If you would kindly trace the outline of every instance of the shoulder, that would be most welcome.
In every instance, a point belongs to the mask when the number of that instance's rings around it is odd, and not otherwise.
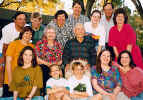
[[[15,40],[11,42],[10,45],[21,45],[21,44],[20,40]]]
[[[11,23],[10,23],[6,25],[5,25],[3,29],[10,29],[8,28],[13,29],[14,26],[15,28],[15,23],[13,22]]]

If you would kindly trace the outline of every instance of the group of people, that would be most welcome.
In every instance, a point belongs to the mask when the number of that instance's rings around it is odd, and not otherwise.
[[[89,18],[81,14],[81,3],[78,1],[73,2],[73,3],[73,14],[68,16],[68,14],[63,10],[58,10],[55,15],[55,17],[46,27],[40,23],[42,23],[42,16],[37,12],[32,13],[30,18],[31,22],[30,24],[26,24],[26,15],[20,12],[16,13],[14,17],[14,22],[7,25],[2,29],[2,37],[0,41],[1,51],[5,60],[5,69],[3,91],[3,97],[13,97],[10,99],[19,100],[44,100],[43,96],[47,100],[131,100],[143,100],[143,61],[140,49],[136,44],[136,34],[131,26],[127,24],[128,20],[128,16],[123,8],[119,8],[114,11],[114,7],[112,3],[106,3],[103,7],[104,14],[103,16],[99,10],[93,10]]]

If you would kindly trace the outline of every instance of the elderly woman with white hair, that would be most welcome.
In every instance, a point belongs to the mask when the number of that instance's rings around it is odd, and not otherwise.
[[[38,41],[36,44],[35,51],[36,51],[38,64],[40,64],[41,67],[43,72],[43,92],[44,94],[42,95],[45,95],[45,92],[46,82],[49,78],[49,69],[48,67],[53,64],[61,65],[62,63],[62,58],[63,50],[61,44],[57,42],[55,38],[56,38],[55,28],[52,26],[49,25],[45,28],[44,33],[44,37],[46,38],[42,38],[44,39]]]

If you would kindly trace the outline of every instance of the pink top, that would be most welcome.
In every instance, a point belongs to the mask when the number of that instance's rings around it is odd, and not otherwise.
[[[141,53],[140,49],[136,44],[136,34],[132,27],[128,24],[124,24],[121,30],[120,31],[118,30],[116,25],[111,28],[109,34],[109,45],[111,46],[115,46],[120,54],[121,51],[122,53],[122,51],[127,49],[127,45],[130,44],[132,45],[132,49],[131,53],[133,57],[133,59],[136,65],[142,68],[143,70],[143,62]]]
[[[122,80],[122,90],[129,98],[133,96],[136,96],[142,92],[143,92],[143,71],[138,67],[136,67],[134,68],[129,71],[125,73],[124,73],[120,71],[121,76]]]

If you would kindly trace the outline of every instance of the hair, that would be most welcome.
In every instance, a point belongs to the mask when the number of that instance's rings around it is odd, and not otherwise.
[[[124,53],[128,54],[130,61],[129,66],[132,68],[136,67],[136,65],[133,60],[132,56],[130,52],[126,50],[125,50],[121,52],[118,57],[118,65],[119,63],[122,67],[121,60],[121,58],[122,54],[126,54]]]
[[[56,20],[58,16],[64,14],[65,15],[65,19],[68,19],[68,15],[65,10],[58,10],[54,16]]]
[[[18,39],[22,39],[23,36],[25,32],[30,31],[32,34],[33,37],[34,33],[34,32],[30,26],[26,26],[22,29],[22,33],[21,31],[20,34],[18,38]]]
[[[101,74],[102,72],[101,64],[101,60],[100,59],[103,52],[108,51],[110,54],[110,61],[108,65],[111,66],[112,66],[112,57],[110,51],[107,49],[105,49],[101,51],[97,57],[97,59],[96,63],[97,61],[96,68],[97,73]]]
[[[62,67],[56,64],[53,64],[49,66],[50,72],[48,73],[51,73],[51,69],[54,67],[57,67],[61,73],[60,72],[60,77],[62,77],[63,76],[61,68]]]
[[[82,70],[84,68],[83,64],[79,62],[74,62],[72,65],[72,70],[76,69],[74,68],[78,66],[82,67]]]
[[[35,12],[31,14],[31,18],[38,18],[40,21],[42,18],[42,17],[40,13],[39,12]]]
[[[104,4],[103,7],[103,11],[104,9],[108,4],[111,5],[112,9],[114,9],[114,7],[113,3],[110,3],[108,2]]]
[[[37,66],[37,62],[35,53],[33,48],[29,46],[25,46],[27,47],[24,47],[20,53],[20,54],[18,58],[18,64],[17,62],[18,66],[22,66],[20,67],[24,66],[24,64],[23,55],[26,50],[28,50],[32,51],[32,60],[31,64],[32,62],[32,67],[36,67]]]
[[[125,10],[123,8],[119,8],[116,10],[115,11],[113,19],[115,26],[117,24],[116,19],[116,18],[118,15],[119,14],[123,14],[124,16],[124,20],[125,18],[124,23],[125,25],[128,21],[128,17]]]
[[[99,13],[100,15],[100,19],[101,17],[101,11],[97,10],[93,10],[95,11],[92,11],[91,15],[89,16],[91,16],[95,13]]]
[[[72,6],[73,7],[77,4],[81,6],[82,8],[82,5],[80,1],[78,0],[74,0]]]
[[[44,36],[46,34],[47,30],[52,29],[55,31],[55,29],[54,25],[47,25],[44,30]]]
[[[24,14],[27,19],[27,15],[23,12],[16,12],[14,16],[12,17],[15,21],[17,17],[18,16],[22,14]]]

